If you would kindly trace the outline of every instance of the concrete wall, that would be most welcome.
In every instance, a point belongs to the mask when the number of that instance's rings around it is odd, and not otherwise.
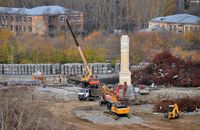
[[[72,63],[68,64],[31,64],[0,64],[0,75],[31,75],[36,72],[39,71],[43,73],[45,75],[54,75],[58,74],[67,75],[81,75],[82,73],[82,64],[78,63]],[[114,72],[114,68],[113,70],[110,63],[91,63],[93,64],[89,64],[94,74],[110,74]]]
[[[0,76],[5,75],[31,75],[37,71],[39,71],[43,73],[45,75],[81,75],[82,73],[82,64],[80,63],[69,63],[67,64],[0,64]],[[111,63],[91,63],[89,65],[92,70],[93,74],[109,74],[116,73],[120,72],[120,65],[119,63],[115,64],[115,65],[113,69]],[[142,69],[146,66],[144,65],[139,65],[137,66],[130,66],[130,70],[137,70]]]

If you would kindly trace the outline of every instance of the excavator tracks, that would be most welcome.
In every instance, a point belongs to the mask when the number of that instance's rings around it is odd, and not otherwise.
[[[104,111],[103,114],[107,116],[109,116],[116,120],[120,119],[119,118],[119,116],[111,111]]]

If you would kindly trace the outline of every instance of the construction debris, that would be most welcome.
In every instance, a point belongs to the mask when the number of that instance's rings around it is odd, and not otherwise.
[[[149,85],[153,84],[158,85],[172,86],[183,87],[199,87],[200,85],[200,62],[185,61],[177,57],[172,56],[172,54],[168,51],[163,51],[163,52],[157,55],[153,58],[152,64],[150,64],[142,70],[132,72],[132,83],[135,84],[144,84]]]
[[[165,100],[159,101],[156,103],[155,104],[155,111],[158,112],[166,112],[167,110],[167,106],[169,105],[173,105],[171,104],[177,103],[180,111],[185,112],[192,112],[198,110],[200,107],[200,97],[190,98],[189,97],[185,98],[172,100]]]

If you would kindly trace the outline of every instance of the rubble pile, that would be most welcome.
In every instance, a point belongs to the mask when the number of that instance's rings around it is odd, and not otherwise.
[[[154,57],[152,63],[153,64],[150,64],[142,70],[132,72],[132,80],[133,84],[144,84],[149,85],[153,83],[157,85],[177,86],[182,87],[199,87],[200,85],[200,62],[196,62],[188,61],[187,62],[182,59],[172,56],[172,54],[168,51],[164,51]]]
[[[174,105],[174,103],[177,103],[178,106],[180,111],[185,112],[192,112],[196,110],[200,109],[200,97],[190,98],[189,97],[185,98],[172,100],[163,100],[159,101],[156,103],[155,104],[155,111],[158,112],[167,112],[168,105]]]

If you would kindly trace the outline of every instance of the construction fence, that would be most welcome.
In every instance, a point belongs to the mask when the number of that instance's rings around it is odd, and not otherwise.
[[[58,74],[67,75],[81,75],[82,73],[82,67],[83,65],[79,63],[70,63],[68,64],[0,64],[0,75],[31,75],[36,72],[39,71],[46,75],[54,75]],[[92,70],[93,73],[96,74],[110,74],[116,71],[113,69],[111,64],[109,63],[91,63],[89,65]]]

